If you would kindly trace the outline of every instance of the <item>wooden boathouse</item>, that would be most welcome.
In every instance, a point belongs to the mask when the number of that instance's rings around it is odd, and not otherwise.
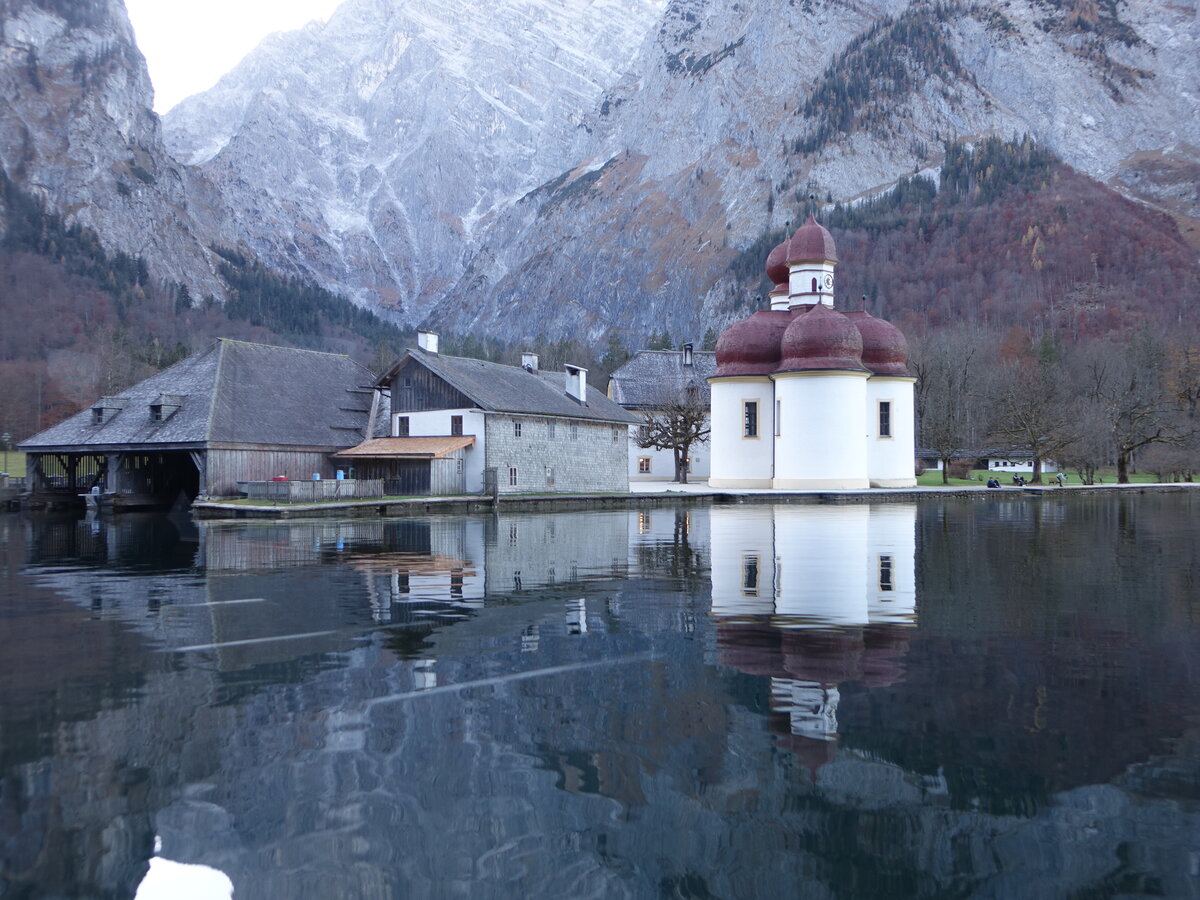
[[[220,339],[204,350],[114,396],[103,397],[87,409],[23,442],[31,505],[61,505],[93,492],[117,508],[164,507],[202,497],[237,497],[239,482],[266,481],[281,475],[290,479],[333,478],[336,466],[331,456],[370,437],[379,400],[372,373],[347,356]]]

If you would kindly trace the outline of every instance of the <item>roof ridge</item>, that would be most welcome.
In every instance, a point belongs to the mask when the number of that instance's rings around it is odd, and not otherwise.
[[[349,354],[280,345],[263,343],[230,338],[221,337],[216,339],[218,343],[230,345],[242,345],[257,348],[315,354],[325,356],[345,358],[355,362]]]
[[[218,398],[222,383],[222,374],[225,358],[225,339],[219,338],[215,344],[218,353],[218,357],[209,398],[209,408],[204,427],[204,439],[206,444],[213,440],[213,428]]]

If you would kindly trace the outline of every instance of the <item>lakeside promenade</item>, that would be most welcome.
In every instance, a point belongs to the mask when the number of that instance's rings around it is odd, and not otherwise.
[[[1007,485],[995,490],[983,486],[926,486],[856,490],[830,490],[714,489],[704,482],[684,484],[665,482],[633,482],[628,492],[600,494],[501,494],[498,498],[482,495],[366,499],[302,504],[248,503],[244,501],[198,501],[190,508],[196,517],[206,519],[283,519],[337,517],[387,517],[449,513],[483,513],[501,509],[513,511],[640,508],[678,504],[712,505],[750,503],[782,503],[817,504],[877,502],[910,502],[951,497],[988,501],[1019,496],[1027,498],[1092,494],[1102,492],[1162,493],[1200,489],[1200,483],[1153,483],[1082,485]]]

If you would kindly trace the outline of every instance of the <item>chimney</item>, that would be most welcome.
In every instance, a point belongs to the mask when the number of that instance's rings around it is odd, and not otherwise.
[[[587,369],[566,364],[566,393],[585,406],[587,402],[587,385],[586,381]]]
[[[683,365],[686,367],[693,367],[693,344],[688,342],[683,345]]]
[[[539,358],[537,354],[530,352],[523,352],[521,364],[524,369],[532,373],[537,373],[539,364]]]
[[[432,354],[438,354],[438,344],[439,338],[437,333],[426,331],[417,331],[417,340],[418,348],[426,351]]]

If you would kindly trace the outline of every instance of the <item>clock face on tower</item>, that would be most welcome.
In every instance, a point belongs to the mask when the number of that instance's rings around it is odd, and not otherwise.
[[[832,287],[833,282],[833,278],[832,274],[826,274],[824,281],[825,287],[828,289]]]

